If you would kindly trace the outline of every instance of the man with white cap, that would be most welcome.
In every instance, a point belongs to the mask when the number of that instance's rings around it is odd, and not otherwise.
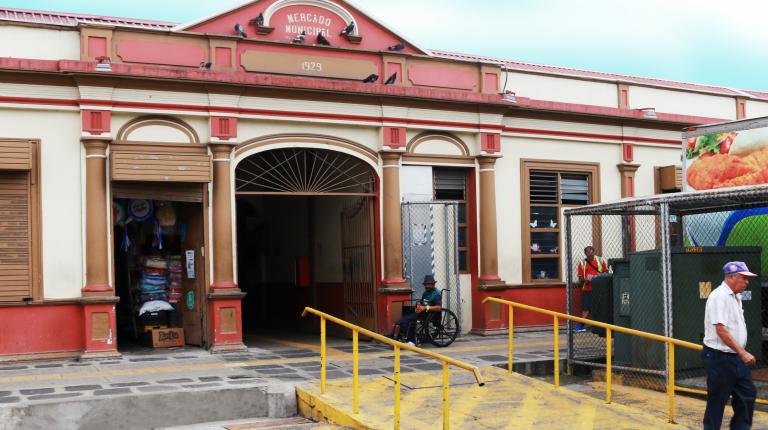
[[[733,261],[725,264],[723,268],[725,279],[709,296],[706,303],[704,323],[704,348],[702,352],[702,359],[707,372],[707,404],[703,422],[705,430],[720,429],[725,406],[731,396],[734,414],[730,423],[730,429],[747,429],[751,427],[756,395],[756,390],[751,377],[749,366],[755,363],[755,357],[745,349],[747,341],[747,330],[743,312],[741,294],[748,286],[749,278],[758,276],[750,271],[744,262]]]

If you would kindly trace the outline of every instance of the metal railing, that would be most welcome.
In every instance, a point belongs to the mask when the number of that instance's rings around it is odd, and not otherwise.
[[[559,388],[559,320],[569,320],[579,323],[600,327],[606,329],[606,403],[611,403],[612,397],[612,335],[614,331],[666,343],[668,356],[669,370],[667,375],[666,390],[669,401],[668,419],[670,423],[674,423],[675,411],[675,401],[674,397],[676,391],[696,394],[707,395],[706,391],[675,386],[675,346],[701,351],[704,347],[698,344],[614,325],[531,306],[519,303],[496,298],[488,297],[482,303],[493,302],[508,305],[509,330],[508,339],[508,372],[513,373],[514,333],[514,308],[521,309],[552,316],[554,327],[554,385]],[[768,404],[768,400],[756,399],[756,403]]]
[[[327,348],[326,343],[326,320],[352,330],[353,352],[353,414],[359,414],[359,362],[358,339],[360,334],[371,338],[394,347],[394,368],[393,377],[395,385],[394,392],[394,430],[400,430],[400,396],[401,386],[400,363],[400,350],[405,349],[438,360],[442,362],[442,370],[443,386],[442,391],[443,413],[443,429],[449,429],[449,397],[450,365],[472,372],[478,385],[483,387],[484,383],[479,368],[449,357],[400,342],[391,339],[328,314],[306,306],[301,316],[303,317],[310,313],[320,317],[321,355],[321,394],[325,395],[326,391]]]

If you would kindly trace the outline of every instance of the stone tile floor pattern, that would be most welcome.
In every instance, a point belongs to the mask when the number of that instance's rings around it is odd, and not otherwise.
[[[257,387],[282,382],[295,384],[320,378],[319,339],[315,335],[274,335],[245,340],[249,346],[248,352],[213,355],[202,349],[190,347],[162,350],[144,350],[123,353],[122,358],[97,361],[60,360],[49,362],[28,362],[0,364],[0,407],[16,404],[68,399],[93,398],[186,390],[197,390],[230,386],[250,386]],[[506,363],[507,336],[483,337],[467,335],[460,338],[450,347],[441,349],[428,345],[424,348],[482,367]],[[551,331],[516,333],[515,362],[552,360],[552,335]],[[391,347],[384,344],[360,341],[360,375],[387,375],[393,372]],[[329,355],[327,377],[331,379],[352,377],[351,340],[328,338]],[[405,351],[401,358],[402,373],[440,369],[441,365],[434,360]],[[289,347],[284,339],[291,339]]]

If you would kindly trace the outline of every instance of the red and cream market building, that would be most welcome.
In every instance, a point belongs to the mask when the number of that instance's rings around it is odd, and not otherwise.
[[[141,331],[134,314],[140,295],[176,297],[175,320],[164,323],[183,328],[186,343],[218,351],[240,349],[254,328],[312,329],[316,321],[299,318],[303,306],[312,306],[386,334],[400,314],[400,304],[413,290],[403,246],[411,226],[402,221],[406,201],[458,201],[455,250],[462,331],[489,334],[506,330],[505,309],[480,304],[485,296],[501,297],[561,311],[565,309],[560,211],[566,206],[676,190],[676,166],[680,165],[680,129],[689,125],[768,115],[768,94],[724,88],[560,68],[425,49],[343,0],[255,0],[192,23],[172,23],[43,11],[0,9],[0,114],[0,359],[115,356]],[[160,292],[143,287],[166,270],[179,282]],[[530,327],[550,322],[521,314],[516,322]]]

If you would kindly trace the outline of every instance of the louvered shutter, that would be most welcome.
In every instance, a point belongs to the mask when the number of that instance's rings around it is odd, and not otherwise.
[[[466,171],[457,169],[443,169],[433,168],[435,198],[438,200],[465,200],[466,182]]]
[[[585,205],[589,203],[589,190],[588,175],[562,174],[561,176],[560,185],[561,203],[565,205]]]
[[[29,171],[15,172],[0,171],[0,302],[16,302],[26,299],[31,299],[32,291],[31,224],[30,196]]]
[[[530,173],[530,204],[558,204],[558,177],[557,173],[541,172],[534,171]]]

